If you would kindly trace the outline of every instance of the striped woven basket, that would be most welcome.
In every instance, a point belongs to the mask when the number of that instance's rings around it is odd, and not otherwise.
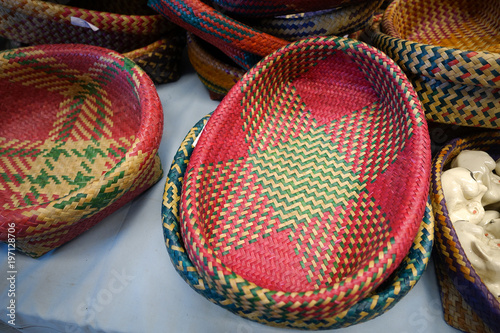
[[[263,57],[288,44],[288,40],[271,35],[249,25],[240,20],[232,18],[201,0],[149,0],[148,4],[158,12],[163,14],[170,20],[215,46],[227,55],[236,63],[246,70],[254,66]],[[347,16],[351,24],[357,24],[359,20],[366,21],[366,15],[363,11],[355,12],[349,11]],[[299,34],[301,27],[296,27],[292,24],[287,29],[296,29]],[[371,4],[376,3],[380,6],[381,0],[372,0],[367,2]],[[344,22],[343,27],[349,26],[349,22]],[[337,13],[339,19],[341,14]]]
[[[227,93],[241,78],[245,72],[242,68],[233,63],[228,57],[223,54],[219,50],[192,34],[188,32],[188,55],[190,62],[201,81],[208,90],[212,100],[221,100]]]
[[[390,56],[407,74],[419,96],[425,109],[427,118],[432,121],[467,126],[494,128],[500,128],[500,26],[500,8],[497,1],[437,0],[421,0],[417,1],[395,0],[388,7],[381,22],[374,24],[368,32],[367,37],[372,44]]]
[[[0,36],[29,45],[69,43],[77,43],[93,45],[111,49],[124,54],[139,64],[156,83],[164,83],[177,80],[180,75],[179,63],[185,43],[184,32],[163,17],[147,7],[145,0],[137,0],[103,1],[91,0],[85,1],[73,0],[66,5],[39,0],[2,0],[0,4]],[[93,25],[95,29],[91,28],[89,24]]]
[[[162,174],[161,165],[157,153],[163,129],[163,116],[162,107],[154,85],[148,76],[132,61],[118,53],[107,49],[87,45],[55,44],[29,47],[0,52],[0,111],[2,118],[0,125],[0,199],[2,206],[0,216],[0,240],[6,242],[14,235],[16,249],[34,257],[38,257],[74,238],[135,197],[159,180]]]
[[[426,208],[425,214],[416,237],[408,254],[396,270],[383,284],[369,296],[355,304],[350,308],[337,314],[333,313],[324,320],[302,320],[298,317],[294,320],[282,321],[267,317],[265,313],[257,315],[246,311],[212,289],[190,260],[188,256],[182,239],[179,220],[180,210],[180,199],[184,175],[194,147],[194,143],[208,121],[209,115],[198,122],[189,132],[181,144],[175,156],[170,169],[165,187],[162,209],[162,218],[164,235],[168,252],[171,260],[180,276],[197,292],[216,304],[225,308],[234,313],[258,322],[273,326],[308,329],[328,329],[345,327],[364,322],[379,316],[390,309],[409,292],[418,281],[426,267],[431,253],[433,243],[434,221],[429,202]]]
[[[190,259],[209,286],[247,312],[249,317],[264,314],[272,321],[318,321],[347,310],[377,288],[396,268],[407,254],[424,216],[430,169],[430,145],[426,123],[417,97],[399,68],[382,53],[363,43],[341,38],[316,38],[293,43],[267,57],[244,76],[222,101],[208,123],[191,157],[185,175],[180,208],[182,237]]]
[[[277,37],[292,41],[310,37],[335,35],[342,36],[361,30],[368,26],[374,13],[379,9],[384,0],[376,0],[374,1],[365,1],[361,3],[349,5],[341,8],[296,14],[291,14],[279,17],[267,18],[258,21],[252,20],[252,26],[259,30]]]
[[[479,150],[488,152],[496,161],[500,156],[500,133],[490,131],[473,136],[453,140],[443,148],[435,157],[433,163],[431,181],[431,197],[436,223],[435,231],[438,259],[443,270],[443,275],[446,282],[452,281],[453,285],[448,288],[451,290],[456,289],[472,311],[476,313],[482,321],[494,331],[496,331],[500,317],[500,304],[492,293],[486,287],[472,266],[459,242],[456,232],[449,218],[441,183],[441,174],[448,169],[453,159],[463,150]],[[478,321],[469,315],[470,311],[463,311],[462,315],[468,321],[473,322]],[[449,322],[452,326],[458,324],[450,318]],[[460,311],[462,307],[458,307],[452,311]],[[447,301],[443,303],[444,307],[448,305]]]

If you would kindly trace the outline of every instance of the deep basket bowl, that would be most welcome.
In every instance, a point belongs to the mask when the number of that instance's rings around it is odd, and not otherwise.
[[[385,282],[372,293],[346,310],[338,313],[330,312],[328,318],[321,320],[314,318],[306,319],[298,317],[293,320],[277,320],[269,317],[265,311],[246,311],[236,305],[224,296],[211,289],[206,281],[198,272],[189,258],[181,236],[179,217],[179,207],[183,181],[185,172],[194,148],[194,144],[208,121],[208,116],[200,120],[189,132],[180,146],[175,156],[168,174],[165,188],[162,209],[162,221],[165,240],[168,253],[175,268],[182,278],[197,292],[216,304],[234,313],[249,319],[268,325],[282,327],[309,329],[329,329],[345,327],[368,321],[384,313],[390,309],[409,292],[418,281],[426,268],[432,250],[434,231],[434,220],[429,202],[428,204],[420,228],[408,254],[399,266]]]
[[[120,54],[110,50],[86,45],[63,44],[35,46],[0,52],[0,113],[2,117],[0,124],[0,200],[2,207],[0,214],[0,241],[8,241],[9,234],[15,234],[17,249],[33,257],[37,257],[67,242],[92,226],[159,180],[162,173],[160,161],[156,153],[161,139],[163,119],[162,107],[154,85],[149,77],[133,62]]]
[[[449,217],[442,188],[441,179],[442,173],[449,168],[452,161],[462,150],[479,150],[488,152],[496,161],[500,156],[500,133],[489,131],[478,135],[455,139],[442,148],[434,158],[431,179],[431,197],[436,223],[435,230],[438,268],[442,272],[440,278],[442,283],[452,284],[447,287],[460,296],[459,301],[463,299],[470,308],[492,331],[498,331],[498,321],[500,317],[500,304],[496,298],[487,288],[474,269],[459,241],[458,236]],[[462,325],[476,321],[472,315],[467,315],[467,311],[461,311],[460,317],[466,320],[456,321],[451,316],[446,317],[449,324],[463,330],[467,330],[471,328]],[[452,306],[445,310],[449,312],[458,311],[459,306]],[[444,307],[448,306],[450,302],[443,302]]]
[[[435,0],[416,1],[396,0],[388,6],[381,22],[374,22],[367,35],[369,42],[391,57],[407,74],[421,100],[428,119],[435,122],[496,129],[500,128],[500,36],[499,1]]]
[[[293,320],[297,317],[323,319],[331,313],[345,310],[363,298],[390,275],[409,251],[423,217],[428,193],[430,165],[430,145],[426,123],[417,98],[406,78],[392,61],[379,51],[361,42],[339,38],[319,38],[293,43],[267,57],[245,75],[223,100],[207,124],[188,164],[181,200],[181,231],[188,255],[209,286],[247,311],[264,311],[274,320]]]

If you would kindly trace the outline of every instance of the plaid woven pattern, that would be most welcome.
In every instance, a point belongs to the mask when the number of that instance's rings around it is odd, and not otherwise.
[[[365,44],[344,39],[317,38],[292,44],[267,57],[242,78],[221,103],[208,123],[190,160],[181,199],[181,230],[190,259],[212,288],[247,311],[265,310],[273,320],[324,319],[329,313],[348,309],[380,284],[399,264],[408,251],[422,219],[427,195],[430,155],[427,128],[418,100],[403,74],[386,56]],[[387,183],[393,184],[390,193],[382,190]]]
[[[382,4],[384,0],[375,0],[373,1],[366,1],[358,4],[354,4],[331,10],[323,10],[316,12],[312,12],[296,14],[292,14],[284,16],[264,19],[252,22],[253,27],[271,35],[291,41],[316,36],[327,36],[334,35],[341,36],[355,32],[363,29],[370,23],[373,13],[377,11]]]
[[[432,250],[434,227],[434,221],[429,202],[428,204],[420,228],[409,252],[395,272],[370,296],[357,303],[347,310],[340,313],[330,313],[330,317],[323,320],[304,320],[300,318],[288,321],[278,321],[268,317],[265,312],[253,311],[246,311],[212,289],[205,280],[198,272],[188,256],[182,239],[179,220],[180,212],[180,199],[185,172],[194,148],[193,144],[208,121],[209,116],[205,116],[189,132],[181,144],[173,160],[167,179],[163,198],[162,213],[163,230],[168,253],[173,264],[180,276],[196,291],[216,304],[246,318],[273,326],[308,329],[328,329],[345,327],[370,320],[387,311],[406,295],[417,282],[425,269]]]
[[[185,44],[183,32],[163,17],[152,10],[141,0],[125,1],[106,1],[100,4],[95,1],[71,1],[69,5],[65,5],[38,0],[5,0],[0,3],[0,36],[29,45],[72,43],[77,43],[93,45],[111,49],[121,53],[131,53],[127,55],[140,63],[157,83],[169,82],[177,79],[179,74],[178,64],[180,55]],[[87,21],[95,26],[100,30],[95,31],[91,29],[73,25],[71,19],[77,18]],[[128,14],[119,14],[125,10],[129,10]],[[85,9],[94,7],[100,10]]]
[[[437,250],[440,262],[445,272],[468,305],[492,330],[496,329],[500,315],[500,304],[492,293],[488,290],[475,271],[461,246],[453,225],[448,216],[448,212],[442,189],[441,178],[442,173],[447,169],[454,158],[463,150],[479,150],[488,152],[495,159],[500,158],[500,134],[496,132],[487,132],[474,136],[454,140],[444,147],[435,157],[433,163],[431,181],[431,195],[436,224],[435,230]]]
[[[382,21],[382,30],[379,22],[374,23],[367,35],[372,44],[390,56],[407,73],[419,96],[426,111],[427,118],[432,121],[468,126],[477,126],[491,128],[499,128],[500,106],[498,102],[500,98],[500,58],[497,52],[500,39],[497,27],[498,8],[494,6],[494,2],[483,2],[478,3],[463,1],[405,1],[395,0],[388,8]],[[471,5],[475,10],[469,11]]]
[[[113,51],[86,45],[46,45],[0,52],[0,108],[4,120],[0,125],[0,195],[2,206],[0,217],[0,240],[7,241],[8,223],[15,222],[17,249],[33,257],[37,257],[65,243],[87,229],[159,180],[162,173],[157,151],[161,137],[163,116],[161,104],[150,78],[130,60]]]
[[[209,91],[211,100],[221,100],[227,93],[241,78],[244,75],[245,71],[233,63],[226,57],[224,57],[217,52],[213,54],[209,51],[219,51],[211,49],[209,44],[205,43],[194,35],[188,32],[188,55],[190,62],[201,81]],[[223,57],[226,61],[222,61]]]

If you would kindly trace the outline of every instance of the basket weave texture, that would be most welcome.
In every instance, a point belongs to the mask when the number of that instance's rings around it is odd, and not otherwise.
[[[157,13],[147,7],[145,2],[138,0],[128,1],[124,0],[99,2],[94,0],[85,1],[71,0],[68,5],[53,3],[40,0],[5,0],[0,3],[0,36],[29,45],[71,43],[88,44],[111,49],[124,54],[140,64],[157,83],[163,83],[176,80],[179,76],[179,63],[185,40],[183,31]],[[77,26],[72,23],[73,18],[82,19],[98,28],[97,31],[84,27]]]
[[[200,120],[189,132],[181,144],[175,156],[168,174],[165,188],[162,209],[162,218],[164,235],[167,249],[171,260],[180,276],[196,291],[204,297],[236,314],[261,323],[273,326],[308,329],[328,329],[345,327],[370,320],[384,313],[390,309],[411,290],[418,281],[426,267],[431,253],[433,243],[434,223],[430,202],[427,206],[425,214],[416,237],[408,254],[396,270],[374,293],[355,304],[351,308],[339,313],[331,313],[329,318],[322,320],[303,320],[299,318],[293,320],[283,321],[271,319],[264,313],[246,311],[212,289],[202,276],[198,272],[189,258],[181,236],[179,217],[180,213],[180,199],[185,172],[194,148],[193,144],[207,123],[209,116]]]
[[[439,0],[421,1],[396,0],[388,6],[381,23],[376,21],[367,33],[369,42],[389,55],[407,74],[419,96],[425,109],[427,118],[432,121],[467,126],[494,128],[500,128],[500,33],[500,10],[497,2],[493,1]]]
[[[0,199],[2,206],[0,217],[0,241],[8,241],[10,224],[15,223],[16,248],[32,257],[38,257],[74,238],[154,184],[162,175],[161,164],[157,153],[163,129],[163,112],[155,87],[150,78],[132,61],[111,50],[87,45],[65,44],[21,48],[0,53],[0,110],[3,120],[0,125]]]
[[[441,183],[441,174],[449,168],[452,161],[462,150],[479,150],[488,152],[496,161],[500,156],[500,134],[496,132],[486,132],[478,135],[453,140],[442,149],[435,157],[433,163],[431,181],[431,195],[436,224],[435,232],[437,251],[444,276],[450,278],[445,281],[452,281],[453,285],[450,289],[455,288],[460,294],[463,299],[482,321],[494,331],[497,327],[500,316],[500,304],[496,298],[486,287],[472,266],[460,244],[457,234],[449,217]],[[466,316],[468,312],[463,311],[462,315]],[[447,302],[442,304],[447,307]]]
[[[181,232],[190,260],[212,288],[246,311],[263,312],[275,321],[320,320],[347,309],[365,297],[385,280],[407,255],[424,216],[430,169],[430,147],[426,123],[417,97],[405,77],[389,58],[366,44],[346,39],[318,38],[294,43],[267,57],[243,77],[224,99],[210,119],[190,159],[181,198]]]

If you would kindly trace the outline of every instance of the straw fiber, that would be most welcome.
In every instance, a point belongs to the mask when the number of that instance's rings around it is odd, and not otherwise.
[[[163,119],[162,107],[153,83],[147,75],[132,61],[113,51],[88,45],[60,44],[21,48],[0,52],[0,111],[2,118],[0,126],[0,200],[2,207],[0,218],[0,241],[8,241],[10,224],[15,223],[16,249],[33,257],[38,257],[67,242],[86,230],[157,182],[162,174],[160,160],[156,153],[161,139]]]

